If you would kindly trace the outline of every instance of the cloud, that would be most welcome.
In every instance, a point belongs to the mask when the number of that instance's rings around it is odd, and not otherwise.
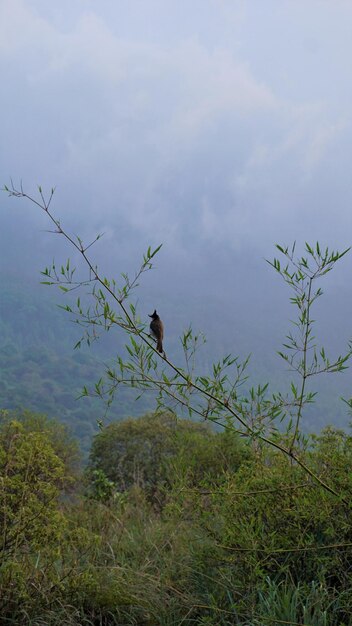
[[[54,33],[46,20],[36,15],[23,0],[3,0],[0,5],[0,51],[2,56],[10,57],[30,48],[34,45],[47,47],[50,43],[50,34]]]
[[[229,2],[206,1],[202,15],[189,8],[189,19],[197,31],[185,25],[181,9],[163,8],[163,2],[150,2],[151,33],[143,22],[148,9],[137,12],[119,3],[113,5],[75,2],[65,5],[65,18],[58,18],[46,3],[3,0],[0,6],[0,63],[7,90],[0,106],[5,124],[3,142],[7,149],[0,158],[1,169],[26,180],[58,185],[64,213],[83,231],[109,224],[111,233],[121,229],[139,238],[163,240],[173,247],[188,247],[195,237],[200,247],[211,242],[238,250],[248,242],[257,244],[302,229],[313,230],[317,214],[305,202],[324,203],[324,214],[329,223],[326,187],[334,184],[330,171],[336,154],[343,178],[351,128],[348,115],[324,102],[318,89],[317,97],[304,91],[294,98],[273,77],[283,60],[274,56],[262,72],[258,52],[271,45],[268,34],[271,18],[276,26],[281,12],[262,12],[257,4],[247,12],[246,3],[236,2],[233,11]],[[336,189],[335,206],[346,226],[350,219],[342,206],[349,201]],[[265,36],[258,34],[256,22],[250,22],[253,10],[263,21]],[[250,49],[238,42],[250,40],[251,28],[258,38]],[[292,30],[297,29],[300,12],[293,11]],[[324,78],[317,73],[314,82],[323,86]],[[234,42],[230,40],[228,24],[235,30]],[[279,35],[272,31],[274,45]],[[157,9],[161,21],[157,27]],[[324,233],[324,223],[317,228]]]

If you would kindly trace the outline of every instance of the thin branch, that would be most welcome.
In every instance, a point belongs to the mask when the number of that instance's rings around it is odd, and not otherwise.
[[[58,234],[62,234],[67,241],[80,253],[88,267],[92,276],[101,286],[118,304],[121,308],[128,323],[128,330],[139,336],[142,341],[161,359],[176,373],[178,377],[186,382],[189,387],[194,389],[207,398],[217,406],[227,412],[239,422],[246,431],[245,436],[258,438],[270,446],[280,451],[303,468],[310,476],[326,490],[337,497],[339,495],[333,488],[328,485],[303,462],[293,452],[293,445],[298,433],[299,422],[301,415],[301,409],[299,409],[297,422],[293,440],[289,449],[275,441],[258,433],[250,426],[245,421],[230,405],[229,407],[227,400],[222,400],[212,393],[201,387],[180,369],[167,359],[166,354],[160,354],[144,333],[138,328],[123,302],[125,298],[123,297],[118,298],[109,285],[99,275],[97,269],[92,263],[86,253],[85,249],[79,244],[62,228],[60,223],[49,210],[53,189],[48,203],[45,199],[40,186],[39,188],[42,204],[23,191],[22,182],[21,185],[21,191],[16,190],[11,180],[12,190],[5,186],[4,190],[8,192],[10,196],[26,198],[45,212],[58,229]],[[145,258],[140,273],[147,267],[148,263]],[[309,334],[307,330],[305,337],[307,347]],[[177,401],[183,404],[185,403],[178,398]],[[211,419],[215,423],[219,423],[216,419]],[[220,422],[220,425],[225,428],[227,427]],[[304,385],[302,385],[303,389],[302,396],[304,391]]]

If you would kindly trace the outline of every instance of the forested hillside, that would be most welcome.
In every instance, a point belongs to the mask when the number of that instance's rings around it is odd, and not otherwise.
[[[105,409],[101,402],[93,398],[78,399],[85,384],[92,388],[101,375],[104,362],[113,355],[99,345],[90,350],[84,347],[74,350],[74,346],[80,336],[81,331],[56,304],[55,297],[59,295],[37,285],[30,285],[15,279],[9,280],[2,276],[0,315],[0,404],[3,409],[25,408],[46,414],[68,424],[86,452],[89,448],[93,433],[97,431],[97,421],[103,419]],[[127,389],[122,389],[119,400],[109,414],[110,420],[144,412],[152,405],[147,398],[141,400],[137,406],[134,402],[134,394]]]
[[[95,398],[78,398],[84,386],[92,389],[102,374],[106,363],[111,363],[123,346],[126,339],[121,332],[103,336],[89,348],[83,344],[81,348],[73,350],[83,330],[57,305],[67,301],[61,292],[38,284],[39,280],[26,282],[15,276],[1,275],[0,330],[0,389],[1,407],[9,409],[25,408],[55,417],[69,425],[84,450],[88,451],[92,436],[97,430],[97,421],[104,417],[105,407]],[[214,360],[224,356],[230,349],[243,358],[251,351],[248,386],[270,382],[271,391],[286,390],[290,383],[290,373],[279,361],[275,350],[280,349],[269,313],[262,312],[258,324],[251,309],[246,317],[244,308],[239,309],[233,294],[229,294],[229,304],[224,309],[221,302],[212,301],[211,305],[191,294],[188,285],[183,285],[188,307],[179,293],[172,294],[162,307],[167,319],[166,349],[181,363],[183,358],[179,337],[187,325],[187,315],[194,323],[195,328],[208,330],[207,343],[198,351],[197,362],[199,371],[208,374]],[[345,373],[339,376],[316,380],[313,387],[319,392],[317,402],[306,408],[306,418],[302,426],[305,431],[316,432],[328,424],[347,428],[349,420],[348,411],[339,396],[350,397],[350,375]],[[107,421],[144,413],[155,408],[155,395],[144,394],[135,402],[138,394],[124,386],[119,391],[118,398],[109,412]],[[325,332],[331,345],[343,346],[340,329],[335,326]],[[287,330],[290,324],[289,319],[279,319],[280,327]],[[145,314],[154,307],[146,295]],[[323,312],[328,329],[330,308]],[[252,287],[259,290],[259,297],[263,299],[260,286]],[[221,326],[216,322],[220,317],[222,321]]]

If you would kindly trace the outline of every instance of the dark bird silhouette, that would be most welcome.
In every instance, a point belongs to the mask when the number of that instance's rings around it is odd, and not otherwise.
[[[162,353],[164,352],[162,343],[164,334],[164,328],[163,323],[160,318],[155,309],[153,314],[149,315],[152,319],[150,326],[151,335],[156,339],[158,352]]]

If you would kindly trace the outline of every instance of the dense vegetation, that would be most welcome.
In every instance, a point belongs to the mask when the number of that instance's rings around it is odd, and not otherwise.
[[[337,626],[352,624],[351,582],[352,518],[350,507],[352,484],[352,436],[330,428],[308,440],[303,456],[320,475],[342,493],[339,499],[311,481],[300,467],[288,464],[281,453],[239,438],[232,432],[213,433],[209,428],[165,414],[111,424],[94,438],[87,470],[79,475],[76,446],[64,426],[36,414],[2,412],[0,432],[1,486],[0,492],[1,558],[0,574],[1,624],[67,625],[173,624],[254,625],[305,624],[311,626]]]
[[[44,284],[56,286],[69,297],[63,307],[82,332],[77,345],[91,344],[99,336],[118,332],[121,339],[113,360],[103,364],[104,373],[91,388],[85,385],[81,394],[89,400],[100,398],[108,409],[114,407],[125,390],[154,398],[157,413],[103,427],[94,439],[85,471],[79,476],[76,449],[65,430],[40,416],[3,411],[0,431],[2,538],[1,590],[3,621],[7,623],[54,624],[237,624],[243,626],[268,624],[352,625],[350,554],[352,546],[351,501],[352,437],[336,428],[327,428],[319,435],[305,435],[304,423],[317,394],[311,381],[346,370],[352,357],[352,342],[339,353],[320,344],[314,336],[316,302],[322,296],[321,281],[347,253],[307,244],[299,255],[295,246],[276,246],[280,256],[268,262],[290,290],[296,315],[279,355],[290,373],[284,388],[271,390],[268,384],[248,382],[248,360],[227,353],[208,368],[200,368],[196,358],[204,338],[188,327],[181,336],[176,361],[158,352],[132,297],[142,275],[152,269],[153,259],[161,247],[148,248],[133,278],[122,272],[118,280],[102,275],[90,256],[91,247],[101,236],[87,243],[64,230],[50,208],[54,190],[46,197],[40,186],[38,200],[12,185],[4,189],[12,197],[25,198],[46,213],[57,234],[68,242],[82,263],[77,274],[69,259],[60,267],[54,262],[42,271]],[[50,384],[43,370],[35,382]],[[11,360],[11,347],[5,348],[5,359]],[[177,414],[200,421],[179,420]],[[63,406],[72,410],[70,397]],[[82,372],[87,363],[82,352]],[[74,378],[74,368],[68,372],[68,378]],[[352,410],[352,399],[345,401]]]
[[[87,349],[75,350],[73,348],[80,334],[76,326],[68,323],[64,315],[50,298],[46,298],[41,287],[39,295],[37,285],[27,285],[23,282],[1,275],[2,288],[0,314],[0,388],[1,406],[10,410],[17,410],[25,407],[37,412],[41,412],[65,422],[77,438],[84,453],[88,453],[93,434],[97,431],[97,421],[104,413],[104,409],[96,399],[86,399],[82,402],[77,401],[85,384],[92,384],[101,377],[102,364],[108,357],[107,351],[100,344],[94,354]],[[127,417],[130,413],[134,395],[126,388],[121,395],[112,412],[112,418]],[[148,398],[144,398],[139,407],[135,407],[134,413],[143,412],[149,409]]]

